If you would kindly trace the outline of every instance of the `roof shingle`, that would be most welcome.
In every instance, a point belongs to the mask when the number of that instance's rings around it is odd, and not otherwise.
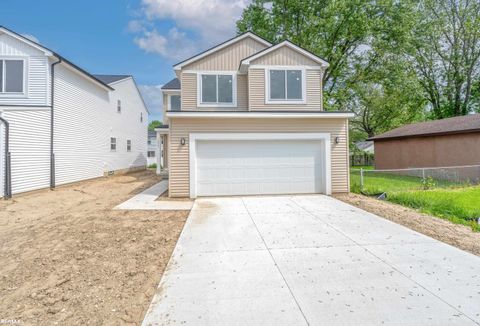
[[[178,78],[174,78],[167,83],[161,87],[161,89],[166,90],[180,90],[181,88],[181,84],[179,79]]]
[[[416,123],[400,127],[370,138],[367,140],[375,140],[388,139],[403,138],[421,136],[428,136],[449,134],[456,133],[462,133],[480,131],[480,114],[472,114],[470,115],[462,116],[431,121]]]
[[[93,76],[101,81],[106,84],[110,84],[127,78],[131,77],[131,75],[110,75],[94,74]]]

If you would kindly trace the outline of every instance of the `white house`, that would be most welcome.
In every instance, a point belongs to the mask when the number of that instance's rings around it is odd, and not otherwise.
[[[148,142],[147,159],[147,163],[149,166],[153,164],[157,164],[157,158],[159,155],[159,150],[160,146],[157,146],[157,133],[154,131],[148,131]]]
[[[51,50],[24,37],[6,28],[0,27],[0,197],[32,190],[50,187],[102,176],[131,169],[144,168],[147,163],[147,134],[148,112],[132,76],[92,75]]]

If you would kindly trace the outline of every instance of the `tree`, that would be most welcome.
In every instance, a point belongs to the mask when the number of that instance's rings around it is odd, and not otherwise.
[[[475,104],[479,105],[474,96],[475,89],[474,82],[480,78],[480,2],[468,0],[422,0],[418,6],[416,24],[412,30],[410,54],[417,70],[418,78],[430,104],[434,119],[438,119],[453,116],[464,115],[475,110]]]
[[[151,131],[152,131],[156,128],[162,126],[162,122],[158,120],[154,120],[150,122],[148,126],[148,130]]]

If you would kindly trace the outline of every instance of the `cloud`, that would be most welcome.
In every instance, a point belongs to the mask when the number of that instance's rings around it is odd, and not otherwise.
[[[139,89],[142,96],[150,113],[150,120],[162,120],[163,116],[163,99],[161,91],[161,87],[164,85],[139,85]]]
[[[129,23],[128,31],[141,34],[135,38],[135,43],[141,48],[150,53],[157,53],[167,58],[177,60],[184,59],[204,49],[221,42],[235,35],[236,29],[236,22],[240,17],[244,8],[249,4],[250,0],[142,0],[141,7],[141,15]],[[173,22],[174,26],[165,32],[150,26],[160,23]]]
[[[37,38],[34,36],[30,34],[20,34],[24,37],[36,43],[40,43],[38,39],[39,38]]]
[[[186,36],[186,33],[180,31],[175,27],[170,29],[166,35],[161,35],[155,28],[151,31],[144,31],[142,36],[137,37],[133,40],[139,47],[148,53],[156,53],[168,58],[178,60],[192,55],[198,50],[194,42]]]

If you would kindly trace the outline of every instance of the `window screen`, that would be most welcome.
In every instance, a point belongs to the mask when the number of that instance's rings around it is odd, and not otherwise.
[[[181,96],[179,95],[172,95],[170,96],[171,108],[169,108],[173,111],[179,111],[181,108]]]
[[[19,93],[23,93],[23,84],[24,76],[23,69],[24,69],[22,60],[5,60],[5,92]]]

